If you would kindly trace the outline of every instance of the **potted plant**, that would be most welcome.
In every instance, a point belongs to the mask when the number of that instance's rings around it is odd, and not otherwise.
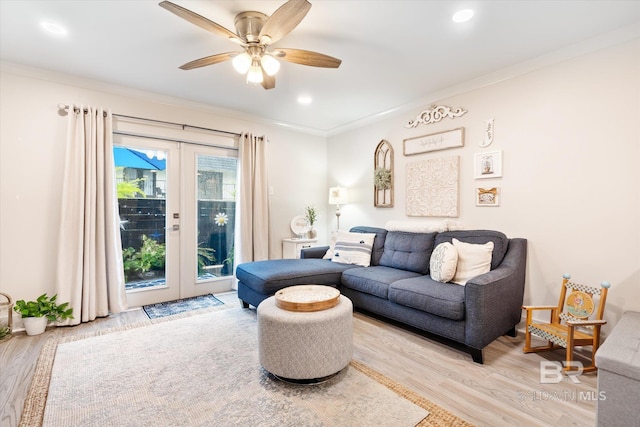
[[[314,239],[317,237],[317,232],[315,229],[314,225],[317,220],[317,216],[318,216],[316,209],[314,206],[307,206],[305,209],[305,216],[309,224],[310,228],[309,233],[308,231],[309,237],[309,238]]]
[[[34,301],[29,301],[19,300],[15,302],[14,310],[21,315],[26,331],[28,335],[37,335],[43,333],[46,328],[48,321],[57,321],[69,319],[74,319],[72,314],[73,309],[68,307],[69,303],[57,304],[57,294],[50,298],[46,293],[40,296]]]

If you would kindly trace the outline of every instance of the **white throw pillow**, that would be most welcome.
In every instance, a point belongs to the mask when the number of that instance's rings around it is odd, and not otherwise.
[[[462,285],[466,284],[468,280],[485,273],[489,272],[491,267],[492,253],[494,245],[492,241],[485,244],[473,244],[462,242],[454,238],[452,241],[454,246],[458,253],[458,260],[456,272],[452,282]]]
[[[365,267],[370,266],[371,255],[375,234],[371,233],[357,233],[342,231],[338,231],[332,261],[338,263],[359,265]]]
[[[458,251],[450,242],[444,242],[436,246],[436,247],[432,253],[430,260],[430,275],[433,280],[445,283],[451,281],[455,275],[458,261]]]
[[[337,236],[337,232],[332,232],[331,235],[331,239],[330,244],[328,249],[323,257],[323,259],[327,259],[331,260],[333,257],[335,249],[335,245]]]

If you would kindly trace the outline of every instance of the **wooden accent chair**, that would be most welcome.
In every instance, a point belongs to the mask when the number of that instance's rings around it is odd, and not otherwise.
[[[570,282],[570,274],[564,274],[562,284],[558,306],[522,306],[526,313],[525,345],[523,351],[527,353],[544,351],[562,347],[566,349],[566,360],[565,371],[572,371],[573,349],[578,346],[592,346],[592,364],[583,368],[583,372],[596,371],[595,354],[599,346],[601,326],[607,323],[603,318],[607,294],[610,284],[606,282],[601,282],[601,288],[596,288]],[[550,323],[536,323],[531,316],[535,310],[551,310]],[[538,336],[548,341],[548,345],[531,347],[531,334]],[[595,317],[592,321],[588,319],[595,311]],[[594,301],[595,294],[599,296],[598,301]]]

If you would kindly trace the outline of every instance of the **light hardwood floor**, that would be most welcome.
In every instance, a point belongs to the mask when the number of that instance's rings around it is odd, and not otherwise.
[[[595,372],[578,377],[579,385],[566,380],[556,384],[541,384],[539,361],[563,361],[563,351],[532,354],[522,354],[524,335],[520,332],[517,338],[501,337],[484,349],[485,364],[481,365],[474,363],[468,354],[417,333],[361,313],[354,313],[354,358],[393,379],[469,422],[481,426],[595,426],[597,379]],[[50,335],[65,336],[94,331],[147,320],[143,310],[134,310],[74,327],[49,328],[43,335],[32,337],[20,333],[0,344],[0,427],[17,426],[41,346]],[[235,293],[215,295],[224,302],[241,310]],[[247,315],[255,315],[253,308]]]

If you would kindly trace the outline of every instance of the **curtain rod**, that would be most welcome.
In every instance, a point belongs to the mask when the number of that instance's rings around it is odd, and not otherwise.
[[[239,133],[227,131],[184,124],[154,119],[145,118],[120,114],[112,113],[112,116],[137,120],[166,124],[181,127],[183,131],[187,128],[214,132],[237,136],[241,136],[241,134]],[[64,104],[58,104],[59,110],[63,110],[67,111],[71,106]],[[73,106],[73,111],[78,112],[80,108]],[[86,114],[87,110],[85,107],[84,111]]]
[[[160,140],[165,141],[182,143],[186,143],[192,145],[196,145],[215,148],[219,148],[232,151],[236,151],[240,150],[236,147],[230,147],[222,145],[202,143],[202,142],[191,141],[173,138],[140,134],[131,132],[127,132],[114,130],[113,133],[115,135],[128,136],[146,139]]]

